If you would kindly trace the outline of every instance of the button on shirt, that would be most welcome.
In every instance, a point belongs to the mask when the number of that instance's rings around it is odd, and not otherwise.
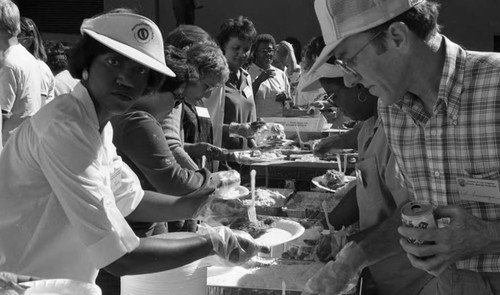
[[[108,123],[100,134],[95,109],[86,89],[79,83],[71,94],[59,96],[20,126],[6,145],[0,157],[0,270],[47,278],[67,278],[88,282],[94,282],[98,270],[139,246],[139,240],[130,228],[124,218],[134,210],[142,199],[144,193],[136,176],[119,158],[112,143],[112,128]]]
[[[421,100],[409,93],[398,103],[388,106],[379,105],[379,109],[389,143],[401,168],[407,183],[415,194],[415,198],[434,205],[447,205],[456,204],[460,205],[473,215],[484,220],[500,221],[500,206],[494,204],[461,200],[457,188],[457,177],[464,177],[495,180],[499,180],[500,162],[500,104],[498,103],[500,95],[500,54],[466,51],[443,36],[446,49],[446,57],[437,100],[431,117],[424,112]],[[457,262],[457,267],[476,271],[495,272],[500,271],[500,254],[488,254]]]

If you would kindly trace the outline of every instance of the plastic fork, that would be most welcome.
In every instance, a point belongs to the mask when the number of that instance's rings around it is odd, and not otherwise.
[[[295,131],[298,138],[300,149],[304,150],[304,143],[301,138],[299,129],[298,124],[297,122],[295,125]]]
[[[328,213],[328,209],[327,204],[325,200],[323,200],[321,204],[325,217],[325,220],[328,226],[329,231],[333,234],[335,231],[335,230],[332,224],[330,223]]]
[[[250,206],[248,210],[248,215],[250,222],[258,226],[262,226],[262,223],[257,219],[255,207],[255,182],[256,172],[253,168],[250,173],[251,181],[251,202]]]

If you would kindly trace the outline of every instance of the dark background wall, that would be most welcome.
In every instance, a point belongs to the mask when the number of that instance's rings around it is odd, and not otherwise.
[[[255,24],[259,32],[271,33],[278,41],[290,35],[298,38],[304,46],[312,37],[320,34],[319,24],[315,17],[313,5],[314,0],[203,0],[204,8],[196,10],[196,24],[202,27],[213,35],[217,33],[219,27],[223,20],[240,15],[248,16]],[[78,27],[84,16],[88,17],[100,11],[118,7],[126,7],[135,8],[141,13],[156,21],[164,34],[174,28],[175,24],[171,0],[17,0],[21,13],[34,19],[43,33],[45,38],[54,38],[69,41],[75,40],[78,36]],[[441,11],[440,22],[443,26],[443,32],[453,40],[472,50],[500,51],[500,40],[495,44],[495,35],[500,35],[500,0],[441,0],[442,7]]]

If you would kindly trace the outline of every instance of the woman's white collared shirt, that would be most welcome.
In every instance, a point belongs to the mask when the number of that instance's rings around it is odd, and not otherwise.
[[[71,93],[57,97],[19,127],[6,144],[0,158],[0,270],[47,278],[67,278],[94,283],[98,270],[136,248],[140,243],[124,218],[134,210],[142,199],[144,193],[136,176],[117,154],[112,142],[112,129],[109,123],[100,134],[95,107],[86,89],[79,83]]]

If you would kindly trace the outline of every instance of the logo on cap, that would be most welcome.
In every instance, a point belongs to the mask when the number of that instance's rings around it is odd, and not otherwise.
[[[132,29],[133,30],[135,39],[140,43],[147,43],[151,40],[153,39],[153,31],[150,25],[146,23],[140,23],[135,25]]]

